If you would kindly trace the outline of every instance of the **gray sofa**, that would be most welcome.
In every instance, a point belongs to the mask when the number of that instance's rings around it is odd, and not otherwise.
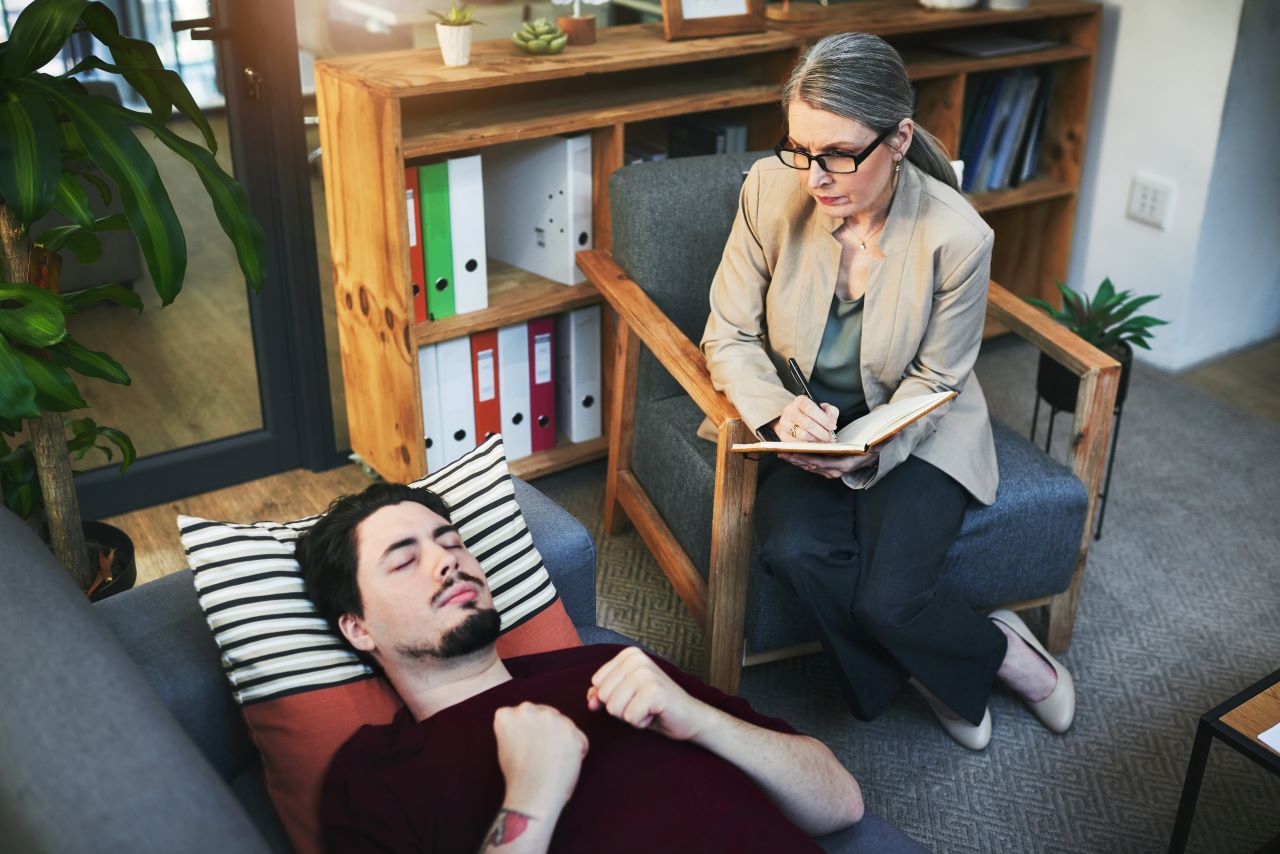
[[[263,785],[260,762],[225,682],[218,654],[196,602],[189,571],[178,572],[91,606],[47,549],[22,521],[0,506],[0,621],[5,637],[0,656],[0,851],[34,852],[248,852],[291,850]],[[625,637],[595,625],[595,549],[585,529],[569,514],[527,484],[516,481],[516,494],[532,533],[584,643],[629,643]],[[819,841],[830,851],[919,851],[918,846],[887,823],[870,815],[858,826]]]

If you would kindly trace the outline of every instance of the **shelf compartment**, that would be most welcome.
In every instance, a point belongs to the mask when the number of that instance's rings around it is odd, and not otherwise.
[[[981,58],[960,55],[938,50],[916,49],[902,51],[909,78],[915,81],[960,74],[974,74],[999,70],[1086,60],[1093,55],[1087,47],[1067,45],[1005,56]]]
[[[563,84],[558,85],[559,93],[529,94],[530,84],[518,99],[501,98],[468,108],[465,101],[450,104],[444,99],[422,99],[422,103],[405,102],[402,122],[404,130],[402,157],[409,159],[510,142],[662,117],[781,102],[781,84],[758,81],[742,74],[697,75],[676,80],[666,77],[628,84],[606,79],[567,93]],[[476,97],[465,98],[474,104]]]
[[[574,443],[562,438],[557,447],[546,451],[536,452],[529,456],[509,462],[510,474],[525,480],[530,480],[587,462],[606,457],[608,452],[607,437],[603,436],[583,442]]]
[[[1048,178],[1038,178],[1026,182],[1017,187],[976,193],[970,196],[970,200],[976,210],[984,214],[1051,200],[1072,197],[1075,193],[1075,188],[1071,185]]]
[[[568,286],[493,259],[488,259],[489,306],[483,310],[456,315],[440,320],[430,320],[415,324],[416,343],[420,346],[470,335],[475,332],[496,328],[600,302],[600,294],[590,283]]]

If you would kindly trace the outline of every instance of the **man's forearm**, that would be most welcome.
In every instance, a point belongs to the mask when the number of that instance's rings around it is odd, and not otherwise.
[[[694,742],[732,763],[760,786],[791,821],[809,835],[820,835],[842,829],[862,818],[863,804],[859,785],[824,744],[807,736],[780,733],[751,724],[706,704],[707,725],[700,728]]]
[[[548,849],[559,815],[558,809],[554,814],[542,816],[510,807],[505,802],[498,812],[487,834],[480,850],[480,854],[544,854]]]

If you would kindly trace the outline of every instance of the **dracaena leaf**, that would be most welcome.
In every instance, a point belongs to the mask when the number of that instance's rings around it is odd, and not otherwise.
[[[247,197],[239,183],[224,171],[209,151],[179,136],[149,116],[112,105],[115,110],[152,130],[160,141],[191,164],[202,182],[211,202],[220,225],[234,246],[240,266],[248,284],[259,291],[265,279],[265,235],[250,207]]]
[[[86,191],[74,173],[63,172],[58,180],[54,204],[55,209],[73,223],[85,229],[93,229],[94,215],[90,207]]]
[[[85,376],[100,378],[116,384],[129,385],[131,381],[130,376],[120,363],[106,353],[88,349],[72,338],[68,336],[57,344],[46,349],[47,357],[57,365]]]
[[[1113,284],[1109,278],[1105,278],[1098,289],[1094,298],[1094,305],[1102,307],[1109,305],[1111,301],[1115,298],[1115,292]]]
[[[62,341],[67,333],[61,302],[56,295],[30,284],[0,284],[0,303],[17,303],[14,307],[0,307],[0,333],[11,341],[30,347],[47,347]]]
[[[62,49],[89,4],[86,0],[34,0],[19,14],[12,27],[0,77],[11,80],[20,78],[42,67],[54,59]]]
[[[87,407],[75,383],[65,368],[44,359],[19,351],[15,351],[22,368],[35,388],[35,400],[38,407],[46,411],[61,412]]]
[[[0,91],[0,196],[21,222],[28,225],[43,216],[53,204],[61,170],[54,113],[44,99],[38,95],[14,88]]]
[[[34,243],[51,252],[60,252],[68,248],[81,264],[91,264],[101,256],[102,250],[101,242],[94,232],[84,229],[77,225],[66,225],[52,228],[38,236]]]
[[[24,84],[46,95],[63,109],[80,134],[91,157],[119,190],[125,215],[138,242],[162,305],[170,303],[180,291],[185,274],[187,255],[185,239],[176,213],[150,155],[107,100],[79,94],[46,75],[36,75]]]
[[[4,336],[0,336],[0,415],[8,419],[18,419],[35,418],[39,416],[39,408],[36,403],[36,389],[31,379],[27,374],[17,352]]]
[[[115,428],[105,427],[97,427],[100,436],[115,445],[119,449],[122,458],[119,471],[122,475],[135,460],[137,455],[136,450],[129,436]]]
[[[143,303],[136,293],[120,283],[109,283],[61,295],[65,313],[74,314],[91,305],[101,302],[110,302],[124,307],[136,309],[140,314],[143,310]]]

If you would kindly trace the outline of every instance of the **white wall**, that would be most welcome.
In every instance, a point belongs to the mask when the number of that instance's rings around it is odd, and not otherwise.
[[[1280,151],[1273,114],[1265,116],[1270,132],[1254,134],[1263,99],[1276,100],[1277,84],[1243,79],[1274,72],[1274,56],[1244,60],[1226,134],[1220,135],[1245,0],[1112,0],[1105,4],[1084,177],[1080,194],[1069,279],[1071,287],[1091,292],[1106,275],[1120,288],[1163,295],[1148,310],[1172,323],[1157,330],[1152,352],[1139,351],[1139,358],[1171,371],[1280,331],[1280,316],[1244,334],[1237,316],[1277,285],[1274,259],[1244,266],[1240,260],[1258,249],[1258,229],[1276,221],[1277,196],[1263,193],[1230,157],[1257,157],[1256,151]],[[1160,230],[1125,217],[1131,179],[1137,170],[1174,180],[1176,189],[1169,228]],[[1214,335],[1204,334],[1204,300],[1215,301]],[[1196,274],[1198,262],[1221,269],[1215,277]],[[1220,205],[1233,207],[1229,225],[1219,225]],[[1245,43],[1263,42],[1267,36],[1250,33]],[[1227,279],[1232,281],[1229,299],[1220,288]],[[1249,0],[1250,6],[1268,6],[1273,0]],[[1224,152],[1224,163],[1214,168],[1219,149]],[[1275,20],[1274,7],[1261,17]],[[1255,186],[1240,190],[1242,181]]]
[[[1194,320],[1180,329],[1177,353],[1189,365],[1280,333],[1280,4],[1270,0],[1245,0],[1238,39],[1190,291]]]

